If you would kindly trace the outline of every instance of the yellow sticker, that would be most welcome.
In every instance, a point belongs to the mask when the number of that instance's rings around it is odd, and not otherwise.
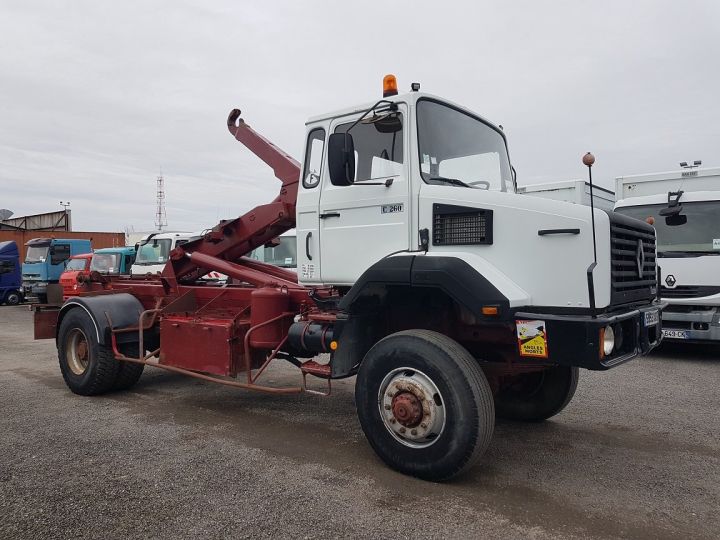
[[[547,337],[545,321],[539,320],[516,320],[517,335],[520,355],[528,357],[548,358],[548,352]]]

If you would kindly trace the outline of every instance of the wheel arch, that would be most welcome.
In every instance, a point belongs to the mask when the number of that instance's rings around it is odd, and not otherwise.
[[[364,356],[378,340],[395,331],[413,328],[437,329],[447,311],[438,312],[434,311],[438,305],[443,309],[453,310],[453,306],[458,306],[456,312],[470,324],[494,324],[512,321],[512,315],[509,299],[488,279],[466,262],[456,257],[407,255],[384,258],[366,270],[343,298],[339,306],[343,313],[337,322],[338,348],[332,357],[333,377],[341,377],[355,374]],[[408,307],[410,315],[421,315],[412,325],[410,319],[403,321],[393,320],[384,325],[380,319],[390,311],[405,303],[396,301],[398,297],[411,299],[428,298],[433,300],[432,305],[423,305],[420,312]],[[484,315],[482,308],[488,306],[497,307],[497,315]],[[402,328],[403,323],[410,324]]]
[[[88,314],[94,326],[98,343],[107,346],[110,342],[111,331],[137,325],[140,314],[144,311],[144,307],[136,297],[127,293],[118,293],[115,294],[81,297],[71,297],[62,307],[58,315],[56,330],[56,342],[59,336],[59,331],[62,321],[67,314],[76,309],[81,309]],[[138,340],[138,334],[131,332],[123,334],[123,342],[133,342]],[[112,320],[112,328],[109,324]]]

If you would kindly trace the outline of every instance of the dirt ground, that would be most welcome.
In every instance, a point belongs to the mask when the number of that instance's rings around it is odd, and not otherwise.
[[[228,388],[149,368],[132,391],[91,398],[77,397],[66,388],[60,375],[53,341],[32,341],[32,319],[27,307],[0,307],[0,538],[201,538],[297,537],[430,538],[496,537],[511,538],[718,538],[720,521],[720,352],[697,347],[669,348],[604,373],[583,371],[576,397],[563,413],[542,424],[498,423],[493,441],[482,462],[460,479],[444,484],[432,484],[401,475],[385,467],[367,445],[354,413],[353,379],[335,382],[332,396],[274,397]],[[268,373],[273,383],[299,383],[299,375],[289,366]]]

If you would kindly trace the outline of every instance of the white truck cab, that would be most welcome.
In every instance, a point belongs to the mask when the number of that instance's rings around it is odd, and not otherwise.
[[[277,238],[277,242],[258,247],[248,255],[249,258],[291,270],[297,272],[297,249],[296,232],[294,229],[284,233]]]
[[[138,275],[157,274],[161,273],[167,262],[170,252],[176,247],[183,244],[200,237],[198,233],[184,232],[162,232],[158,233],[152,233],[144,237],[137,245],[137,253],[135,261],[131,269],[131,275]]]
[[[663,334],[666,339],[681,341],[720,342],[720,216],[720,168],[685,167],[675,171],[619,177],[616,181],[618,197],[615,210],[628,216],[652,222],[657,232],[658,250],[658,262],[661,272],[661,298],[669,304],[663,311]]]

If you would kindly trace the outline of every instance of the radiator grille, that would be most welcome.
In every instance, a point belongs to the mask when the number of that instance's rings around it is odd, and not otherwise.
[[[656,243],[654,229],[641,222],[613,214],[611,218],[611,269],[612,303],[616,304],[648,299],[656,295],[657,289],[656,261],[655,257]]]
[[[492,244],[492,210],[449,205],[434,204],[433,213],[433,245],[439,246],[450,245]]]
[[[720,293],[720,286],[677,286],[674,288],[661,287],[661,297],[666,298],[696,298],[714,295]]]

